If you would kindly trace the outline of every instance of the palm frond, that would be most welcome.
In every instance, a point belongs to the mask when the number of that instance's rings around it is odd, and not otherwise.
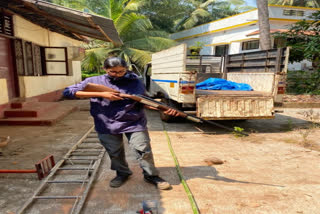
[[[204,2],[205,3],[200,4],[199,8],[206,8],[211,4],[215,3],[217,1],[215,0],[208,0]]]
[[[122,15],[123,15],[125,6],[124,5],[129,1],[127,0],[109,0],[110,2],[110,9],[112,16],[111,14],[112,21],[113,19],[115,23]]]
[[[232,5],[237,6],[235,7],[240,6],[241,6],[245,4],[245,1],[243,0],[229,0],[228,2]]]
[[[94,48],[86,50],[85,55],[85,57],[82,62],[82,66],[85,70],[92,71],[98,71],[100,70],[105,59],[112,53],[121,51],[121,49],[117,48],[107,49],[103,47],[99,47],[101,48]]]
[[[123,50],[126,55],[131,59],[131,63],[132,62],[140,67],[144,67],[147,63],[151,61],[151,52],[141,50],[132,48],[127,48]]]
[[[131,11],[136,11],[141,7],[147,3],[147,1],[145,0],[130,0],[124,9],[124,12]]]
[[[150,52],[154,52],[161,51],[161,50],[169,48],[175,45],[176,43],[175,41],[170,39],[159,37],[145,37],[147,38],[138,39],[130,41],[125,43],[125,46],[129,48],[133,48],[142,50],[146,50]]]
[[[210,13],[205,9],[199,8],[197,9],[191,13],[191,16],[204,17],[210,16]]]
[[[141,38],[150,36],[153,37],[158,37],[169,38],[170,34],[164,31],[158,30],[149,30],[145,32],[136,32],[135,36],[136,34],[135,38]]]
[[[126,14],[119,19],[118,19],[116,23],[116,27],[119,33],[120,37],[124,35],[128,32],[136,31],[137,32],[141,31],[143,32],[147,30],[148,29],[152,28],[152,25],[149,19],[148,20],[145,16],[136,14],[137,13],[129,13],[131,14]]]
[[[189,17],[190,16],[185,15],[187,16],[182,17],[184,18],[177,19],[174,23],[175,23],[174,30],[175,31],[176,31],[180,30],[183,25]]]
[[[211,15],[207,10],[201,9],[200,8],[192,12],[191,16],[187,19],[183,25],[186,29],[190,28],[194,26],[198,23],[200,17],[209,17]]]

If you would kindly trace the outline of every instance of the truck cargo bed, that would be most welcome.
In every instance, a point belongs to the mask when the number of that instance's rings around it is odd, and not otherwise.
[[[196,96],[208,95],[221,96],[243,96],[241,95],[246,96],[252,97],[251,96],[257,97],[262,97],[267,96],[265,97],[272,96],[269,92],[253,91],[242,91],[224,90],[196,90]]]
[[[274,118],[274,98],[272,94],[267,92],[251,91],[235,91],[213,90],[196,90],[197,108],[197,116],[209,120],[227,120],[260,119],[269,119]]]

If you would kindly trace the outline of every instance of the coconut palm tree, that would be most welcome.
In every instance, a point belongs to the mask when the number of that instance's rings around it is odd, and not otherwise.
[[[102,65],[102,63],[107,56],[114,55],[124,58],[129,64],[133,63],[141,67],[142,67],[151,60],[151,53],[170,47],[176,42],[168,38],[169,36],[166,32],[162,31],[153,30],[153,27],[149,19],[142,15],[136,13],[137,9],[145,2],[142,0],[97,0],[93,1],[85,0],[81,0],[85,2],[85,8],[81,5],[76,5],[77,9],[86,9],[93,13],[112,19],[123,43],[123,45],[117,47],[110,43],[93,40],[88,44],[84,46],[86,50],[86,56],[82,63],[82,67],[87,70],[99,70]]]
[[[260,47],[262,50],[266,50],[271,49],[271,42],[270,29],[269,18],[268,5],[266,1],[264,0],[257,0],[258,16],[259,23],[260,39]]]
[[[210,17],[211,14],[210,13],[208,10],[208,6],[217,1],[215,0],[200,1],[196,0],[189,0],[185,2],[187,3],[186,4],[190,6],[191,10],[188,12],[186,14],[183,18],[177,20],[174,29],[176,31],[190,28],[198,24],[200,20],[206,18]]]
[[[174,28],[175,31],[186,29],[205,23],[240,13],[254,8],[246,5],[244,0],[231,0],[227,1],[223,0],[222,1],[216,0],[186,0],[185,3],[189,7],[189,11],[187,10],[182,18],[176,20],[176,24]]]
[[[309,7],[319,8],[320,6],[320,0],[269,0],[268,2],[269,4],[284,5],[296,6]]]

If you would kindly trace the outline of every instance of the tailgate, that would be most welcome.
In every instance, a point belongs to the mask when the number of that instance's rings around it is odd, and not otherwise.
[[[231,96],[222,96],[208,95],[206,96],[201,96],[197,97],[197,116],[207,120],[225,120],[248,119],[269,119],[274,118],[274,101],[273,96]]]

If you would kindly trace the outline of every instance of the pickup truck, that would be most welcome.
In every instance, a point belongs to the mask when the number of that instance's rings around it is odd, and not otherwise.
[[[285,76],[288,62],[289,48],[276,49],[229,55],[222,57],[218,57],[205,55],[195,56],[187,56],[187,47],[185,43],[171,48],[152,54],[152,61],[145,67],[143,76],[148,95],[154,98],[161,98],[161,101],[167,104],[206,120],[235,120],[258,119],[271,119],[275,117],[274,104],[277,95],[279,79],[283,79]],[[239,83],[248,83],[253,89],[253,91],[204,90],[196,90],[196,84],[205,80],[210,77],[221,78]],[[166,114],[161,114],[161,119],[168,122],[174,119]]]

